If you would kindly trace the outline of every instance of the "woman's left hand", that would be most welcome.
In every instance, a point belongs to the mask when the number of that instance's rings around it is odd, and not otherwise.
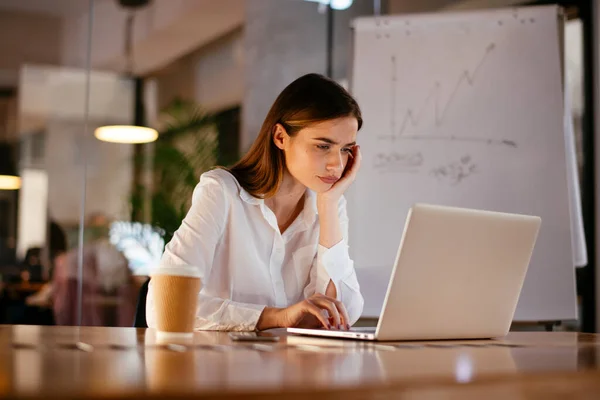
[[[318,202],[322,201],[331,202],[337,205],[338,201],[355,179],[361,164],[362,158],[360,150],[360,146],[356,145],[352,148],[351,158],[349,159],[341,178],[326,191],[317,195]]]

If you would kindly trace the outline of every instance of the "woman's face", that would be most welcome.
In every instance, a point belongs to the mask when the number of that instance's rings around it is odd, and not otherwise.
[[[289,172],[300,183],[317,193],[326,192],[336,181],[340,179],[351,156],[352,149],[355,144],[358,127],[358,121],[353,117],[343,117],[314,124],[301,130],[293,137],[288,136],[279,125],[274,136],[275,144],[285,152],[286,165]]]

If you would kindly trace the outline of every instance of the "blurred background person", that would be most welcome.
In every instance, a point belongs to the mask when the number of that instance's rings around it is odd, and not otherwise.
[[[81,319],[81,325],[90,326],[131,326],[134,318],[135,306],[137,295],[127,260],[124,256],[108,239],[109,223],[108,219],[99,213],[89,216],[85,229],[86,242],[83,248],[82,298],[81,303],[82,310]],[[53,280],[53,289],[52,293],[54,316],[57,325],[79,325],[78,316],[78,248],[74,248],[56,258]]]

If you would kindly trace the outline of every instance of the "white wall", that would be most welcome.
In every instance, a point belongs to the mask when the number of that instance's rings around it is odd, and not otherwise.
[[[244,48],[246,56],[244,74],[244,99],[242,113],[241,151],[245,152],[254,140],[271,105],[280,92],[295,79],[304,74],[314,72],[324,74],[326,69],[326,16],[317,12],[318,4],[300,1],[262,0],[247,0],[246,5],[246,22],[244,40]]]
[[[313,72],[325,74],[327,59],[326,47],[327,35],[327,15],[319,13],[317,4],[298,0],[247,0],[246,5],[246,22],[244,40],[245,61],[244,76],[244,98],[242,114],[241,152],[246,151],[254,140],[270,107],[279,93],[291,82],[302,75]],[[334,11],[333,78],[339,80],[347,78],[350,58],[350,47],[351,39],[350,20],[361,15],[372,15],[374,3],[370,0],[355,0],[353,5],[346,11]]]
[[[207,111],[217,111],[241,104],[243,99],[243,73],[244,69],[243,34],[243,29],[238,29],[186,56],[164,69],[152,75],[157,80],[159,96],[158,106],[161,110],[176,98],[194,101]]]
[[[209,45],[203,49],[195,61],[194,70],[195,83],[194,88],[194,97],[197,102],[208,110],[215,111],[242,104],[244,92],[244,66],[243,31],[240,29]]]

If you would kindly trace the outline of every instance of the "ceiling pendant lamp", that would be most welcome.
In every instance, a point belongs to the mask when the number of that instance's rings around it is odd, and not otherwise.
[[[134,125],[112,125],[102,126],[96,129],[94,134],[97,139],[105,142],[139,144],[153,142],[159,137],[158,131],[152,128],[145,126],[145,117],[143,89],[144,85],[143,78],[134,77],[132,44],[133,38],[133,25],[135,14],[135,9],[147,6],[150,0],[117,0],[120,6],[128,10],[125,33],[125,45],[127,60],[127,76],[132,77],[135,83],[134,96]]]
[[[0,190],[15,190],[20,189],[21,185],[21,179],[18,175],[15,166],[13,162],[12,151],[11,147],[9,143],[0,143]]]
[[[329,6],[334,10],[345,10],[349,8],[352,4],[354,0],[306,0],[304,1],[316,2],[325,7]]]
[[[158,137],[158,132],[153,128],[131,125],[110,125],[100,127],[95,130],[95,136],[98,140],[116,143],[146,143],[155,141]]]

